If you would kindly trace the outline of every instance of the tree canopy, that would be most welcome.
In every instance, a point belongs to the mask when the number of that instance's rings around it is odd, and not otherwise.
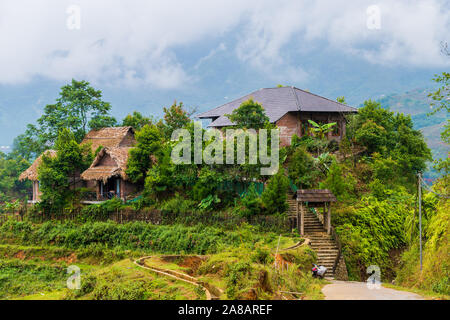
[[[368,99],[360,110],[351,124],[348,132],[350,137],[356,140],[357,143],[367,148],[367,154],[379,153],[386,158],[390,157],[399,163],[401,174],[412,179],[416,172],[425,170],[427,161],[432,160],[431,152],[427,145],[421,132],[413,128],[413,123],[410,116],[399,113],[395,114],[392,112],[381,107],[380,103]]]
[[[122,122],[122,126],[130,126],[132,127],[136,130],[140,130],[143,126],[147,125],[151,125],[155,122],[153,118],[151,117],[147,117],[143,116],[140,112],[136,111],[135,110],[132,114],[128,114],[123,120]]]
[[[263,128],[268,121],[269,123],[269,119],[265,113],[263,106],[257,102],[256,103],[253,99],[249,99],[241,104],[239,108],[234,109],[231,114],[225,114],[238,128],[244,128],[251,129],[249,128],[258,129]]]
[[[128,164],[126,172],[132,182],[143,182],[148,171],[156,160],[161,157],[162,143],[162,137],[157,127],[153,125],[146,125],[136,132],[135,137],[137,142],[136,146],[129,151],[129,155]]]
[[[72,132],[76,142],[81,142],[88,130],[106,127],[115,126],[116,122],[115,118],[109,115],[111,104],[102,100],[102,92],[93,88],[86,80],[78,81],[73,78],[71,83],[62,87],[59,96],[56,100],[56,103],[45,106],[43,114],[37,121],[37,124],[29,124],[24,134],[20,135],[16,138],[12,149],[25,158],[30,160],[38,156],[44,151],[52,147],[56,140],[60,131],[64,128],[68,129]]]
[[[44,207],[63,208],[68,205],[75,195],[74,191],[78,174],[88,168],[93,160],[93,155],[88,144],[82,146],[78,144],[73,133],[69,129],[65,128],[59,132],[53,149],[57,152],[55,157],[44,154],[42,158],[42,162],[38,169],[41,195],[41,205]]]

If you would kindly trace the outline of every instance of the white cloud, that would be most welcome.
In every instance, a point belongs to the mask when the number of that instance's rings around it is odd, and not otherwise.
[[[240,60],[277,80],[300,81],[308,76],[304,65],[285,52],[292,52],[292,48],[307,48],[325,44],[330,49],[361,57],[375,64],[389,64],[419,67],[449,66],[449,61],[439,51],[439,42],[447,39],[450,29],[450,12],[445,0],[375,1],[347,0],[323,1],[297,1],[239,0],[216,1],[205,0],[175,1],[123,1],[51,0],[29,1],[3,0],[0,4],[0,83],[15,83],[28,81],[37,75],[64,81],[73,77],[120,85],[146,84],[162,88],[171,88],[183,86],[195,77],[191,73],[196,72],[205,59],[213,59],[218,50],[232,50]],[[197,63],[191,66],[180,60],[180,51],[225,36],[236,36],[237,41],[233,47],[208,48],[206,53],[199,55]],[[381,30],[369,30],[366,25],[366,7],[375,4],[381,8]],[[66,25],[68,16],[66,10],[73,3],[81,8],[81,30],[69,30]]]
[[[449,66],[449,59],[440,54],[439,42],[448,39],[450,32],[450,13],[449,6],[444,0],[414,1],[393,1],[389,0],[371,1],[361,1],[337,0],[331,1],[317,0],[315,1],[286,1],[276,2],[252,12],[249,23],[241,36],[242,40],[237,48],[237,53],[240,58],[259,67],[283,63],[283,52],[289,44],[305,47],[314,46],[315,42],[325,43],[328,48],[349,54],[361,56],[373,63],[380,64],[408,65],[420,67]],[[381,29],[373,30],[367,28],[367,8],[375,3],[380,9]]]

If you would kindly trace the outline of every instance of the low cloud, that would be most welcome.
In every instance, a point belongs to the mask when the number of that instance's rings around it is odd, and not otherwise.
[[[271,1],[259,0],[239,1],[235,0],[219,1],[196,0],[188,1],[88,1],[84,0],[72,1],[25,1],[3,0],[0,4],[0,83],[16,83],[27,82],[38,76],[59,80],[65,80],[75,77],[115,85],[146,85],[166,89],[185,86],[193,79],[199,77],[198,71],[205,60],[214,58],[218,52],[228,50],[234,53],[235,58],[278,81],[301,81],[308,77],[307,66],[295,58],[295,53],[318,45],[369,61],[374,64],[400,65],[423,68],[449,66],[449,60],[440,53],[439,42],[447,39],[450,29],[450,7],[444,0],[414,1],[397,1],[381,0],[376,2],[356,0],[352,1]],[[380,29],[367,29],[367,8],[371,4],[380,8]],[[66,25],[70,15],[65,10],[74,5],[80,8],[80,28],[70,29]],[[207,51],[190,60],[197,61],[190,65],[180,58],[185,49],[201,45]],[[217,46],[225,38],[227,45]]]

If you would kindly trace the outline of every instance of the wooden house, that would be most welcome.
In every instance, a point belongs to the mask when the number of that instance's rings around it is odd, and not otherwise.
[[[55,157],[56,155],[56,151],[52,150],[47,150],[35,160],[29,168],[23,172],[21,174],[19,177],[19,181],[28,180],[32,181],[32,197],[31,202],[34,203],[38,202],[40,199],[41,194],[40,189],[40,185],[38,177],[38,169],[41,163],[42,163],[42,159],[44,155],[51,157]]]
[[[73,188],[86,187],[92,189],[96,194],[95,199],[104,200],[112,196],[112,191],[119,192],[115,194],[124,199],[134,187],[130,186],[128,182],[125,184],[126,177],[124,173],[128,156],[128,150],[135,144],[134,129],[129,127],[110,127],[97,130],[92,130],[86,135],[81,144],[90,144],[93,152],[98,152],[98,153],[91,167],[80,175],[75,176],[72,186]],[[38,172],[38,168],[42,161],[42,154],[33,163],[29,168],[20,175],[19,180],[30,179],[33,183],[33,193],[32,202],[39,202],[41,193],[39,189]],[[111,174],[107,179],[104,179],[106,173],[100,174],[93,174],[94,171],[107,167]],[[48,150],[44,153],[50,156],[56,156],[56,151],[52,150]],[[123,182],[115,182],[118,178]],[[114,183],[118,186],[111,188]]]
[[[94,182],[96,193],[96,197],[98,201],[107,200],[116,197],[125,200],[129,194],[136,190],[136,185],[130,182],[125,171],[126,170],[130,147],[104,147],[97,155],[90,167],[81,174],[82,179],[87,182]]]

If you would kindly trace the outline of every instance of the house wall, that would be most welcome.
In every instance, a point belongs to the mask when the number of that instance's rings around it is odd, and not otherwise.
[[[91,189],[96,190],[97,186],[97,181],[93,180],[88,180],[90,181],[86,181],[86,186],[85,184],[86,188],[87,188]]]
[[[295,134],[301,137],[302,135],[302,128],[305,124],[308,125],[307,121],[311,120],[324,123],[337,122],[337,126],[339,126],[339,130],[338,135],[331,131],[328,135],[328,139],[333,139],[339,141],[345,136],[346,126],[345,120],[342,114],[336,113],[327,113],[323,112],[319,113],[309,112],[290,112],[286,114],[275,123],[280,130],[280,145],[285,146],[290,145],[292,137]]]
[[[300,136],[300,122],[299,113],[289,112],[276,122],[277,127],[280,129],[280,147],[286,146],[291,144],[291,139],[294,134]]]

